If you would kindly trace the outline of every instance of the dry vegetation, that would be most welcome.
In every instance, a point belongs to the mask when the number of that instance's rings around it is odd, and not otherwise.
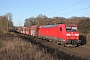
[[[87,39],[86,37],[87,43],[86,45],[90,46],[90,33],[88,34],[87,35]]]
[[[33,44],[32,44],[23,38],[18,37],[18,36],[14,34],[9,36],[0,37],[0,60],[54,60],[52,59],[56,60],[58,59],[51,56],[51,55],[46,52],[44,52],[46,51],[42,48],[43,49],[39,48],[38,44],[37,46]]]
[[[0,16],[0,36],[5,34],[5,32],[6,34],[8,30],[13,27],[12,16],[12,15],[13,14],[9,13],[4,14],[6,15]]]
[[[34,44],[29,41],[29,40],[33,38],[28,37],[30,38],[26,38],[22,36],[17,35],[17,34],[12,33],[10,34],[5,35],[1,37],[0,38],[0,60],[57,60],[68,59],[66,58],[71,59],[77,60],[79,58],[75,58],[73,55],[69,55],[63,52],[62,53],[63,47],[61,50],[61,52],[55,49],[49,48],[47,45],[47,47],[46,49],[43,45],[42,48],[39,43],[37,45],[36,43]],[[70,52],[66,52],[69,51],[67,49],[63,51],[67,51],[65,52],[70,53]],[[55,46],[53,45],[51,46],[55,47],[56,45]],[[48,45],[50,44],[46,44]],[[80,53],[79,54],[80,56]]]

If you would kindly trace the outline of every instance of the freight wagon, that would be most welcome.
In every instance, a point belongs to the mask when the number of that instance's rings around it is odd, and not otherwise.
[[[26,27],[26,33],[24,34],[30,35],[31,34],[31,30],[30,27]]]

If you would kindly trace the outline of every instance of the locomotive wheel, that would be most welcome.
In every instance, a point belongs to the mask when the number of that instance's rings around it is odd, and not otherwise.
[[[50,38],[48,38],[48,42],[50,42]]]
[[[54,42],[56,41],[52,40],[53,43],[56,43]]]
[[[50,40],[49,38],[49,42],[52,42],[51,38]]]
[[[53,43],[56,43],[58,41],[53,40]]]
[[[59,41],[55,42],[59,45],[60,45],[60,42]]]
[[[53,42],[53,40],[51,39],[48,41]]]
[[[58,44],[58,41],[55,42]]]
[[[66,46],[65,42],[64,44],[62,44],[63,47],[67,47]]]
[[[56,43],[59,45],[61,45],[61,42],[57,41]]]
[[[42,37],[41,40],[44,40]]]
[[[50,42],[49,38],[48,40],[47,38],[47,42]]]
[[[38,38],[41,40],[42,40],[42,38]]]

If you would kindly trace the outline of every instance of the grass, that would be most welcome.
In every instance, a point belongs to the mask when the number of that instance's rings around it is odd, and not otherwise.
[[[34,45],[24,39],[21,38],[17,36],[12,35],[10,36],[6,36],[5,38],[1,38],[0,42],[1,41],[0,45],[1,43],[2,48],[0,48],[0,60],[51,60],[55,59],[56,58],[54,58],[49,54],[44,52],[46,51],[42,48],[41,50],[38,45]],[[3,45],[2,47],[3,43],[5,43],[4,47]],[[57,60],[58,59],[56,59],[56,60]]]

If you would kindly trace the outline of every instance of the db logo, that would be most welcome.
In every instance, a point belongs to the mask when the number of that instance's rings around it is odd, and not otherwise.
[[[72,34],[74,33],[72,32],[71,32]]]

